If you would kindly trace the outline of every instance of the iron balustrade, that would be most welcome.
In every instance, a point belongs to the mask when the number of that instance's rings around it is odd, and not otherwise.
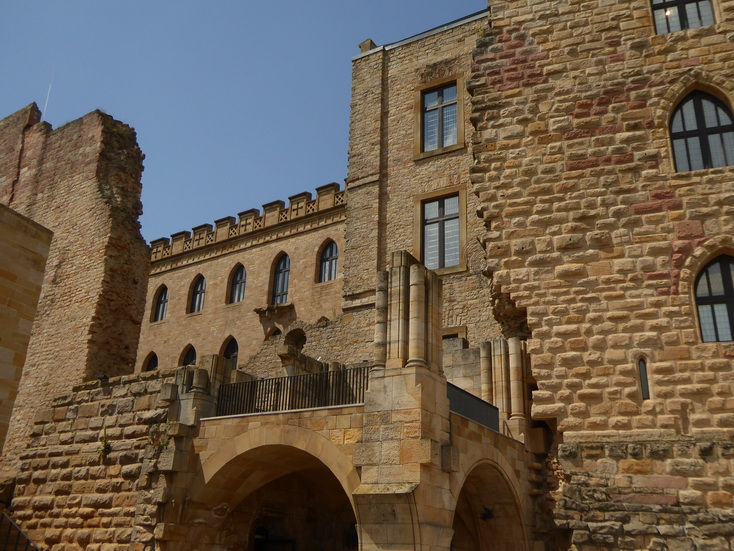
[[[217,408],[217,416],[275,412],[292,410],[321,408],[333,406],[362,404],[364,400],[364,393],[367,388],[369,366],[333,371],[328,371],[275,378],[225,384],[220,387]]]
[[[19,526],[9,517],[4,510],[0,518],[0,551],[38,551],[38,549],[25,534]]]
[[[499,432],[499,411],[497,407],[479,398],[455,385],[448,383],[447,390],[450,411],[462,416],[496,432]]]

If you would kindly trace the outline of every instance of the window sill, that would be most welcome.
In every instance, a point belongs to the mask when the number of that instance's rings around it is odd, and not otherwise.
[[[199,311],[197,312],[191,312],[186,314],[187,318],[202,315],[203,313],[203,311]]]
[[[337,281],[342,278],[339,276],[336,278],[331,280],[318,282],[315,283],[316,286],[328,286],[329,284],[333,284],[337,282]]]
[[[465,143],[461,143],[441,148],[429,151],[414,154],[413,160],[418,161],[448,153],[461,150],[466,148]]]
[[[467,272],[467,267],[464,263],[456,266],[447,267],[439,269],[433,270],[436,274],[440,276],[457,274]]]
[[[162,324],[166,322],[168,318],[163,318],[165,319],[155,321],[151,321],[149,325],[152,326],[156,326]]]

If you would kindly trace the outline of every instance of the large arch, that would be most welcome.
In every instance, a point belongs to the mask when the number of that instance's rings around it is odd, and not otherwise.
[[[477,461],[468,469],[461,473],[463,480],[455,487],[452,483],[452,492],[456,500],[453,523],[453,537],[450,549],[457,551],[487,551],[498,548],[509,551],[529,551],[529,536],[525,519],[526,512],[519,494],[517,481],[511,473],[491,459],[482,459]],[[462,478],[457,476],[456,483]]]

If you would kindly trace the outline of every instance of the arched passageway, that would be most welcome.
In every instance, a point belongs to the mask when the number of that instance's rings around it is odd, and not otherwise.
[[[187,537],[180,549],[212,549],[232,551],[287,551],[299,549],[317,549],[327,551],[356,551],[358,547],[355,513],[342,483],[323,462],[310,453],[294,447],[276,444],[258,446],[236,455],[224,463],[193,497],[184,519],[184,525],[190,527],[191,537]]]
[[[527,537],[522,518],[520,506],[510,484],[503,476],[498,467],[490,463],[481,463],[473,468],[465,480],[457,501],[453,524],[454,535],[451,546],[451,551],[527,551]]]

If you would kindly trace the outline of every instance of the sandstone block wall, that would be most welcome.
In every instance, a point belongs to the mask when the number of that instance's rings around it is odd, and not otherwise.
[[[11,465],[24,443],[37,408],[48,406],[52,397],[100,374],[111,376],[132,372],[137,347],[148,268],[147,249],[140,235],[137,218],[140,213],[140,179],[143,157],[135,141],[135,131],[98,110],[54,130],[46,123],[40,123],[40,113],[34,104],[0,121],[0,202],[53,231],[55,236],[51,246],[36,319],[32,331],[27,357],[9,432],[5,464]]]
[[[670,144],[669,120],[678,102],[694,89],[706,90],[734,106],[731,33],[734,1],[715,2],[717,25],[657,36],[649,2],[629,0],[609,3],[549,2],[502,0],[492,3],[492,19],[474,53],[474,73],[469,84],[474,122],[472,183],[485,225],[482,238],[494,287],[525,311],[532,336],[528,347],[538,388],[533,394],[533,417],[559,427],[558,441],[575,446],[575,460],[564,461],[564,483],[559,512],[579,549],[656,548],[730,548],[731,462],[720,451],[732,437],[733,343],[702,343],[693,295],[695,277],[709,260],[732,251],[734,220],[731,205],[733,171],[731,167],[675,173]],[[642,399],[637,361],[647,360],[651,399]],[[629,449],[609,445],[640,440]],[[677,524],[674,530],[659,524]]]
[[[153,549],[153,535],[160,503],[166,500],[164,472],[175,447],[173,435],[178,425],[171,422],[170,402],[161,392],[165,384],[174,381],[174,370],[161,371],[120,377],[104,382],[95,381],[76,386],[70,392],[54,398],[51,407],[40,410],[34,424],[28,450],[21,453],[15,497],[12,504],[14,517],[39,548],[63,551],[112,549]]]
[[[176,234],[171,243],[167,239],[155,241],[152,248],[153,264],[147,294],[144,319],[137,361],[137,370],[143,370],[150,353],[156,353],[161,367],[179,366],[186,347],[193,344],[200,359],[203,355],[222,354],[229,338],[234,336],[239,346],[239,364],[244,365],[276,331],[285,334],[292,323],[301,322],[315,326],[323,318],[333,321],[342,314],[343,260],[345,256],[343,195],[335,184],[322,191],[315,203],[292,198],[289,209],[274,203],[275,209],[266,204],[262,218],[254,215],[255,211],[242,212],[239,225],[232,218],[218,221],[216,230],[197,227],[192,237]],[[288,306],[271,307],[273,274],[276,261],[284,251],[290,258]],[[337,279],[319,283],[320,254],[330,240],[336,243],[339,255]],[[228,303],[232,273],[238,264],[244,266],[247,275],[244,299],[236,304]],[[206,278],[206,292],[202,312],[188,313],[193,282],[199,274]],[[168,289],[167,315],[163,321],[154,322],[153,317],[157,293],[164,284]],[[274,353],[268,360],[273,367],[280,364]],[[306,202],[312,206],[310,212],[306,212]],[[306,334],[308,345],[312,335]]]
[[[460,194],[462,213],[462,261],[460,266],[441,270],[444,289],[444,328],[458,328],[473,346],[500,334],[500,329],[487,305],[490,301],[490,290],[482,274],[483,254],[475,238],[481,231],[481,222],[474,214],[480,202],[469,191],[469,170],[472,163],[471,149],[470,96],[463,87],[471,72],[471,54],[485,18],[467,18],[447,30],[372,49],[356,57],[353,62],[351,127],[347,187],[349,202],[346,231],[345,294],[347,308],[374,301],[374,272],[386,269],[391,251],[406,250],[420,260],[421,254],[421,200],[434,196]],[[439,154],[416,154],[416,97],[420,97],[420,91],[446,80],[456,82],[463,108],[463,133],[459,138],[459,146]]]
[[[15,402],[25,360],[33,322],[35,318],[43,280],[43,275],[52,237],[52,232],[4,206],[0,206],[0,263],[3,267],[0,277],[0,366],[0,447],[4,442],[13,406]]]

